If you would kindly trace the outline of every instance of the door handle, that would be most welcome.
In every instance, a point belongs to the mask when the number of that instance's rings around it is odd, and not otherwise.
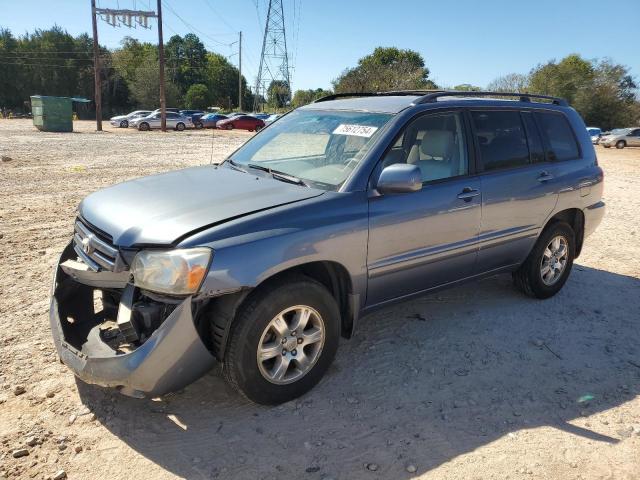
[[[554,176],[546,171],[542,171],[544,172],[541,172],[537,179],[540,182],[546,182],[551,180],[555,177]]]
[[[469,187],[465,187],[457,196],[458,199],[461,199],[467,202],[471,201],[471,199],[479,195],[480,195],[480,191]]]

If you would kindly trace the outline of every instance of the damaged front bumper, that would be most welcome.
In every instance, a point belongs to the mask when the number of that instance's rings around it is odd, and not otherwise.
[[[109,341],[106,334],[115,332],[122,318],[132,314],[132,302],[134,287],[128,283],[128,273],[116,274],[109,272],[94,272],[75,260],[73,246],[69,245],[63,253],[55,273],[50,308],[50,321],[53,338],[60,358],[79,378],[88,383],[117,388],[124,394],[137,397],[152,397],[178,390],[193,382],[209,370],[215,362],[214,357],[203,341],[194,321],[192,297],[175,300],[164,312],[158,326],[137,342],[125,343],[126,347],[120,347]],[[101,293],[114,295],[118,302],[117,314],[112,310],[110,316],[104,307],[96,307],[95,290],[101,288]],[[109,323],[113,328],[108,331],[104,328]]]

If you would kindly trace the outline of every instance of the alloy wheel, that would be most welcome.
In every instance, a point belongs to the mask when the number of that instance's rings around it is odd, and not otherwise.
[[[561,235],[554,236],[545,249],[541,260],[540,269],[541,279],[545,285],[550,286],[556,283],[561,277],[566,267],[568,260],[568,242],[566,238]]]
[[[297,305],[288,308],[276,315],[269,323],[265,329],[258,344],[257,353],[257,361],[260,372],[267,381],[280,385],[292,383],[300,379],[310,371],[319,359],[325,340],[325,326],[321,315],[313,308],[303,305]]]

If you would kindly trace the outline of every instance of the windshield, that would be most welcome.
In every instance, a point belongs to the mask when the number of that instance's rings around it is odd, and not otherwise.
[[[230,157],[233,163],[244,166],[255,165],[297,177],[313,186],[330,190],[337,190],[363,158],[384,125],[393,116],[389,114],[345,111],[295,110],[281,118],[244,145]]]
[[[611,134],[616,135],[620,135],[625,134],[630,130],[626,128],[621,128],[623,129],[613,129],[611,132]]]

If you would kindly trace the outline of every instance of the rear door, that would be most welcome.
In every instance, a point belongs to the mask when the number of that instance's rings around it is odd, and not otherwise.
[[[558,197],[557,168],[545,155],[542,137],[532,112],[513,109],[479,109],[470,111],[476,147],[479,154],[479,164],[482,195],[482,218],[479,236],[479,248],[476,272],[483,273],[522,262],[530,250],[542,226],[555,207]]]
[[[477,253],[477,240],[480,223],[480,181],[470,173],[472,155],[468,149],[470,143],[463,111],[448,111],[425,114],[409,122],[393,146],[382,159],[377,171],[395,163],[410,163],[418,166],[422,172],[423,186],[420,191],[410,193],[374,195],[369,198],[369,237],[367,261],[368,277],[367,305],[373,305],[422,291],[467,277],[472,274]]]
[[[640,129],[635,129],[630,132],[630,133],[627,138],[627,142],[628,146],[640,146]]]

